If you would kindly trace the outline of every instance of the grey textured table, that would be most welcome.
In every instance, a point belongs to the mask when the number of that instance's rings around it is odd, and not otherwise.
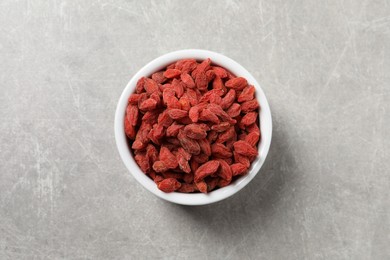
[[[390,259],[390,254],[390,159],[390,1],[174,1],[26,1],[2,0],[0,4],[0,151],[0,259],[139,259],[143,258],[194,259]],[[164,202],[143,189],[127,171],[120,159],[114,142],[113,119],[117,101],[124,87],[135,72],[153,58],[171,51],[186,48],[201,48],[220,52],[238,61],[258,79],[268,97],[273,114],[274,134],[269,157],[257,177],[242,191],[233,197],[217,204],[199,207],[184,207]]]

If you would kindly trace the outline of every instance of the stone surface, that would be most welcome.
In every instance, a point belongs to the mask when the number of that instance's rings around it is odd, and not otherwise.
[[[29,1],[2,0],[0,4],[0,173],[0,259],[140,259],[144,258],[187,259],[390,259],[390,254],[390,137],[390,1],[376,1],[181,1],[177,0],[163,1]],[[150,60],[170,51],[186,48],[201,48],[220,52],[238,61],[258,79],[268,97],[273,115],[274,135],[269,156],[259,175],[242,191],[233,197],[217,204],[199,207],[184,207],[164,202],[143,189],[126,170],[118,155],[114,140],[113,123],[116,104],[121,92],[133,74]]]

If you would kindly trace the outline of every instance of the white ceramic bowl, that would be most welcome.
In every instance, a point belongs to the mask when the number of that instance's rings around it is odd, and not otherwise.
[[[127,168],[137,181],[149,191],[161,198],[174,203],[185,205],[201,205],[213,203],[222,200],[231,196],[239,191],[249,183],[256,175],[259,171],[265,160],[270,147],[272,132],[272,123],[271,114],[268,102],[264,93],[260,86],[253,76],[243,67],[233,60],[221,54],[204,50],[189,49],[172,52],[159,57],[151,61],[136,73],[132,78],[123,91],[118,103],[115,116],[115,137],[118,150],[123,161]],[[247,79],[249,83],[255,86],[256,92],[256,98],[259,102],[261,107],[259,115],[260,119],[261,139],[258,149],[259,155],[256,160],[252,163],[251,167],[246,175],[241,177],[227,186],[213,191],[207,194],[199,193],[180,193],[176,192],[170,193],[165,193],[159,190],[154,182],[146,175],[141,170],[136,163],[129,148],[124,130],[124,119],[129,95],[134,92],[138,79],[144,76],[150,76],[151,74],[164,68],[168,65],[178,60],[186,58],[193,58],[199,60],[210,58],[212,62],[227,69],[237,76],[241,76]]]

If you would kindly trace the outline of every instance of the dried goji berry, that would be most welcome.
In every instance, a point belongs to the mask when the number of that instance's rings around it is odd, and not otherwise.
[[[243,113],[247,113],[248,112],[253,111],[259,108],[259,104],[257,100],[256,99],[252,99],[254,100],[247,101],[241,104],[241,110]]]
[[[148,144],[146,148],[146,156],[148,157],[149,161],[151,164],[152,166],[153,164],[158,158],[158,152],[155,146],[151,144]]]
[[[186,93],[184,93],[182,97],[179,100],[180,106],[181,104],[181,109],[184,110],[189,111],[191,107],[190,101]]]
[[[220,162],[220,167],[218,172],[218,176],[228,181],[231,181],[232,177],[232,173],[231,169],[229,165],[225,160],[221,159],[217,160]]]
[[[216,74],[215,73],[213,70],[209,70],[205,72],[207,73],[206,74],[207,82],[208,82],[212,81],[215,77]]]
[[[206,138],[207,134],[206,130],[202,128],[199,124],[189,124],[185,126],[183,131],[189,138],[196,139],[202,139]]]
[[[172,169],[176,168],[178,165],[178,163],[176,159],[176,156],[172,154],[169,150],[169,149],[164,146],[163,145],[160,149],[159,159],[169,168]]]
[[[181,73],[181,79],[184,84],[189,88],[195,88],[195,83],[192,77],[187,73],[183,73],[182,75]]]
[[[163,73],[164,77],[169,78],[173,78],[177,77],[181,75],[181,71],[177,69],[168,69]]]
[[[209,121],[215,124],[218,124],[220,121],[218,117],[208,109],[203,109],[201,113],[199,115],[199,120],[204,121]]]
[[[228,108],[227,113],[231,118],[234,118],[238,116],[239,114],[240,116],[241,111],[241,107],[238,103],[234,103]]]
[[[134,158],[135,160],[143,172],[146,173],[150,170],[150,166],[149,161],[147,158],[145,153],[139,153],[134,156]]]
[[[226,78],[228,76],[227,72],[224,68],[216,66],[213,66],[212,69],[215,73],[216,75],[217,76],[221,78]]]
[[[220,143],[215,143],[211,145],[211,151],[213,156],[219,158],[228,158],[232,156],[232,153],[229,148]]]
[[[218,182],[217,186],[221,188],[227,186],[231,183],[231,180],[227,180],[220,178],[218,181]]]
[[[199,99],[199,103],[202,103],[210,101],[210,97],[213,95],[222,96],[224,93],[225,92],[221,89],[214,89],[212,90],[211,90],[207,92]]]
[[[257,112],[250,112],[246,114],[242,117],[242,118],[240,122],[240,127],[243,129],[245,129],[246,126],[253,124],[256,122],[258,114]]]
[[[208,133],[207,139],[209,143],[213,143],[218,137],[218,132],[217,132],[214,130],[213,130],[209,132]]]
[[[229,128],[227,128],[229,129],[224,132],[220,133],[217,139],[216,140],[217,143],[223,143],[230,140],[235,136],[236,132],[234,127],[233,126]]]
[[[187,88],[186,91],[188,97],[190,101],[190,103],[192,106],[196,106],[194,105],[198,104],[198,100],[196,91],[193,89]]]
[[[167,193],[172,192],[177,190],[181,187],[181,183],[175,179],[173,178],[167,178],[158,183],[158,188],[162,191]]]
[[[164,162],[160,161],[156,161],[152,164],[154,165],[152,166],[155,171],[158,172],[164,172],[168,170],[168,168],[165,164]]]
[[[178,136],[177,136],[182,146],[188,153],[196,155],[200,153],[200,147],[197,141],[189,138],[184,133],[182,130],[179,130]]]
[[[259,133],[254,131],[255,132],[251,132],[243,139],[252,146],[256,146],[260,138],[260,137]]]
[[[202,180],[198,182],[195,182],[195,184],[199,191],[203,193],[207,193],[207,187],[208,189],[206,182]]]
[[[210,103],[207,107],[208,110],[213,113],[219,117],[224,121],[228,121],[229,123],[234,124],[237,122],[229,116],[218,104],[214,104]]]
[[[196,77],[198,74],[203,72],[204,73],[210,68],[211,60],[209,59],[207,59],[203,61],[199,64],[197,66],[192,72],[192,74],[191,74],[193,78],[197,78]]]
[[[178,192],[187,193],[191,193],[195,191],[194,184],[182,183],[180,188],[177,190]]]
[[[126,135],[129,139],[134,140],[136,135],[135,126],[131,125],[127,119],[126,117],[124,121],[124,125],[125,133]]]
[[[140,96],[140,94],[136,94],[134,93],[130,95],[128,99],[128,103],[132,105],[138,105],[138,101]]]
[[[231,165],[230,165],[232,172],[233,176],[242,175],[246,173],[248,169],[249,168],[245,167],[246,166],[240,163],[236,163]]]
[[[261,136],[261,133],[259,128],[257,124],[258,123],[255,123],[246,127],[246,131],[249,133],[254,132],[258,133],[259,137]]]
[[[238,78],[231,79],[226,82],[225,85],[228,88],[232,88],[237,90],[241,90],[245,88],[248,84],[246,79],[242,77],[236,77]]]
[[[218,170],[220,164],[219,162],[215,160],[212,160],[207,162],[202,165],[196,170],[194,178],[195,182],[198,182],[202,180],[206,177],[214,173]]]
[[[205,73],[203,72],[199,72],[201,73],[198,73],[195,79],[195,83],[196,87],[200,90],[206,90],[208,85],[207,77]]]
[[[160,124],[165,127],[166,127],[170,126],[173,122],[173,120],[169,115],[167,110],[164,110],[158,117],[158,124]]]
[[[234,151],[233,153],[235,162],[237,163],[241,163],[242,164],[247,168],[251,167],[250,166],[250,162],[248,158],[248,157],[245,156]]]
[[[220,89],[225,91],[226,88],[225,87],[222,80],[219,76],[215,76],[215,77],[212,83],[212,88],[215,89]]]
[[[181,71],[184,73],[191,73],[195,68],[196,70],[197,64],[198,63],[194,60],[189,60],[185,62],[182,67]]]
[[[141,77],[137,82],[135,92],[138,94],[142,93],[144,89],[145,79],[145,77]]]
[[[185,159],[187,158],[184,158],[183,154],[179,153],[178,152],[176,156],[178,163],[179,167],[182,171],[186,173],[190,173],[191,171],[191,169],[189,165],[188,160]]]
[[[174,118],[174,120],[183,118],[187,116],[188,115],[188,111],[179,109],[170,109],[168,110],[168,114],[173,120]]]
[[[254,86],[250,85],[243,89],[243,90],[239,96],[238,97],[237,101],[241,103],[242,102],[249,101],[253,99],[254,97],[255,90]]]
[[[222,109],[226,109],[230,107],[234,102],[236,97],[236,93],[234,89],[230,89],[223,99],[222,100],[220,104],[220,105]]]
[[[212,155],[211,154],[211,147],[209,141],[206,139],[200,139],[199,138],[198,143],[202,152],[208,156]]]
[[[177,124],[173,124],[169,126],[166,130],[166,136],[174,137],[177,136],[178,133],[180,129],[181,129],[185,126],[183,125]]]
[[[175,137],[165,137],[164,140],[165,141],[175,146],[180,146],[180,141]],[[172,150],[170,146],[169,148],[165,142],[164,144],[168,149]]]
[[[222,123],[215,125],[212,126],[211,129],[217,132],[223,132],[225,131],[231,126],[229,122],[222,122]]]
[[[182,118],[176,120],[176,121],[178,124],[182,124],[185,125],[190,124],[192,123],[191,119],[187,116]]]
[[[190,161],[190,166],[193,173],[197,172],[196,171],[199,167],[199,163],[193,160]]]
[[[175,91],[177,97],[180,98],[183,96],[184,92],[184,88],[185,84],[180,81],[176,79],[173,79],[172,84],[172,86]]]
[[[152,98],[149,98],[147,99],[140,104],[139,109],[145,111],[149,111],[155,109],[157,106],[157,102],[156,100]]]
[[[145,80],[144,87],[146,91],[149,95],[155,92],[158,92],[159,90],[159,88],[157,82],[152,79],[148,78],[145,78]]]
[[[209,157],[209,156],[203,153],[202,153],[198,155],[194,155],[192,158],[192,159],[200,164],[202,164],[208,161]]]
[[[162,71],[158,72],[152,74],[152,79],[158,84],[164,83],[165,82],[167,78],[163,76],[164,72]]]
[[[239,140],[233,144],[234,149],[237,153],[248,156],[257,156],[258,152],[255,148],[245,141]]]

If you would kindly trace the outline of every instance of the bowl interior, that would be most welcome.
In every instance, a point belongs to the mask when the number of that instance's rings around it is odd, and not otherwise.
[[[150,62],[135,74],[125,88],[118,103],[115,118],[115,134],[116,142],[121,158],[128,169],[136,179],[139,182],[148,190],[159,197],[168,201],[185,205],[201,205],[208,204],[222,200],[234,194],[240,190],[251,181],[258,172],[263,164],[268,152],[270,145],[272,133],[272,123],[271,114],[268,102],[263,91],[258,83],[248,71],[236,62],[224,55],[209,51],[203,50],[183,50],[166,54]],[[124,118],[127,105],[127,100],[130,94],[134,92],[138,79],[144,76],[150,76],[151,74],[164,68],[168,65],[178,60],[186,58],[191,58],[199,60],[210,58],[214,65],[218,65],[227,69],[236,76],[241,76],[247,79],[249,83],[255,86],[256,91],[255,96],[259,103],[261,108],[259,113],[260,121],[261,139],[258,147],[259,155],[253,163],[247,174],[239,178],[227,186],[213,191],[207,194],[199,193],[193,193],[189,194],[176,192],[170,193],[165,193],[159,190],[153,181],[146,175],[142,172],[134,160],[128,144],[124,130]]]

